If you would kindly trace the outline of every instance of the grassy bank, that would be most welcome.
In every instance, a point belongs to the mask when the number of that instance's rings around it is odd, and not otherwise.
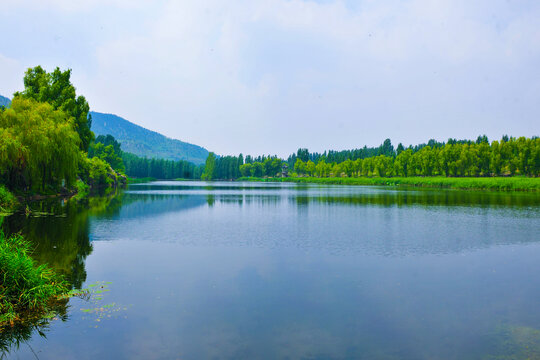
[[[133,178],[129,177],[128,180],[128,184],[143,183],[154,181],[157,179],[152,177],[138,178]]]
[[[46,315],[50,308],[51,302],[61,295],[68,293],[68,289],[66,283],[54,273],[54,271],[44,265],[38,266],[30,256],[30,243],[26,241],[19,235],[7,237],[0,230],[0,325],[11,324],[17,321],[31,317]]]
[[[355,185],[387,185],[394,186],[401,185],[423,187],[480,190],[509,191],[540,191],[540,178],[514,177],[480,177],[476,178],[428,177],[403,177],[381,178],[376,177],[370,178],[366,177],[352,178],[318,178],[314,177],[274,178],[248,178],[244,177],[237,180],[242,181],[269,181],[326,184]]]

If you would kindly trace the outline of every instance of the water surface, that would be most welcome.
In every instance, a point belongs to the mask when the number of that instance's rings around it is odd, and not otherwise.
[[[90,287],[94,293],[92,300],[70,299],[64,318],[51,321],[45,329],[22,329],[27,339],[3,354],[7,357],[24,359],[95,358],[128,359],[446,359],[515,359],[540,357],[540,195],[521,193],[502,193],[350,186],[256,183],[157,182],[131,185],[127,191],[111,199],[93,199],[88,203],[61,202],[33,204],[34,216],[14,215],[3,220],[6,232],[22,231],[36,245],[35,257],[59,270],[77,287]],[[14,335],[3,333],[0,344],[8,346]]]

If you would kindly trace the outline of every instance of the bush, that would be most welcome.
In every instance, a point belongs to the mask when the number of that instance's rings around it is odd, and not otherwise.
[[[82,181],[90,186],[91,190],[98,190],[117,185],[118,179],[116,172],[112,169],[108,163],[96,157],[91,159],[84,157],[80,163],[79,174]]]

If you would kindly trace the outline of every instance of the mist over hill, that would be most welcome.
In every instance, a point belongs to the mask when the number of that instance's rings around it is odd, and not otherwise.
[[[174,139],[169,138],[159,133],[144,128],[116,115],[96,112],[91,112],[92,120],[91,130],[97,135],[105,135],[109,134],[113,136],[121,143],[123,151],[132,153],[141,157],[156,158],[175,160],[184,160],[199,164],[204,163],[208,154],[207,150],[199,146]]]

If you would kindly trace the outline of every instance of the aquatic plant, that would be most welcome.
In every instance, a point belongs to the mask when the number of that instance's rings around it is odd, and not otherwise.
[[[68,284],[51,269],[45,265],[37,265],[30,255],[30,243],[20,235],[14,235],[7,237],[0,230],[0,324],[14,324],[14,322],[28,317],[44,315],[51,310],[53,301],[59,296],[68,292]]]

